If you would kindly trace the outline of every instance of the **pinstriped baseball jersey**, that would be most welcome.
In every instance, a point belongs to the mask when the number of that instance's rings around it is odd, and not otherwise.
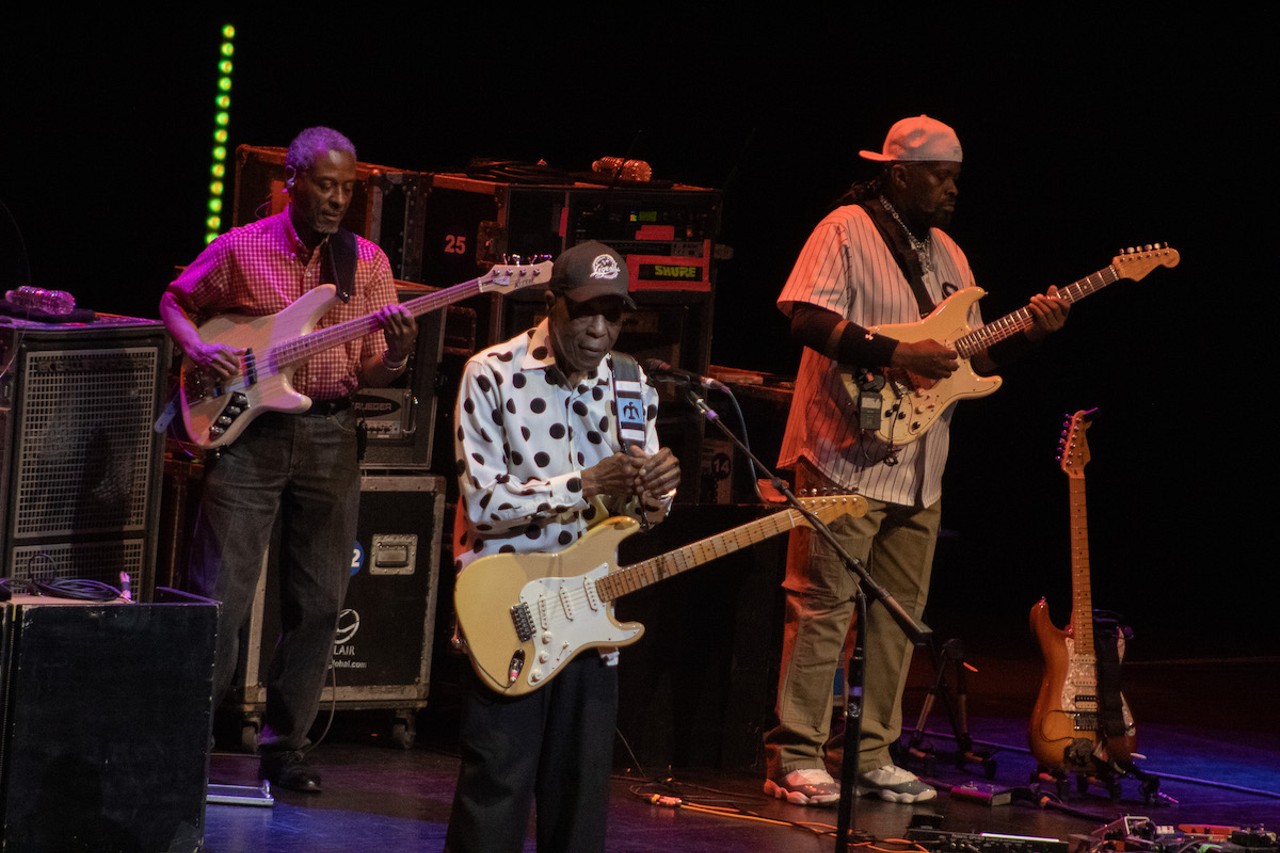
[[[941,481],[949,444],[949,427],[953,404],[922,437],[899,448],[897,465],[885,465],[886,447],[873,439],[862,443],[858,428],[857,404],[845,388],[836,362],[807,347],[803,352],[780,454],[779,467],[790,468],[803,455],[827,477],[847,490],[856,488],[864,496],[903,505],[931,505],[941,497]],[[866,212],[856,204],[835,209],[816,226],[801,251],[776,304],[789,317],[794,303],[812,303],[865,327],[912,322],[922,319],[912,288]],[[935,227],[930,233],[930,270],[923,278],[934,305],[958,289],[975,283],[965,255],[950,237]],[[976,302],[968,319],[972,328],[982,324]]]

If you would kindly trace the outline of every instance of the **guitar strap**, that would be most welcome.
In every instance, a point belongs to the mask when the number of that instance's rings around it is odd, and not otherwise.
[[[617,408],[617,424],[619,441],[624,450],[633,445],[643,448],[645,444],[646,428],[645,410],[642,393],[643,385],[638,364],[635,358],[625,353],[614,351],[611,355],[613,371],[615,399]]]
[[[357,253],[356,234],[344,228],[340,228],[324,242],[326,248],[321,260],[322,266],[322,281],[334,283],[337,288],[338,295],[344,303],[349,302],[354,284]]]
[[[1121,684],[1122,645],[1130,633],[1114,614],[1094,610],[1094,638],[1098,683],[1098,712],[1097,731],[1107,736],[1122,737],[1127,733]]]
[[[918,255],[911,247],[904,233],[880,201],[878,196],[859,203],[878,230],[883,240],[900,267],[916,298],[921,317],[929,315],[935,308],[923,280],[923,268]]]

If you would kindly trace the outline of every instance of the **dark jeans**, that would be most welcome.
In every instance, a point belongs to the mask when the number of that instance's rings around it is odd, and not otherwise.
[[[335,629],[350,573],[360,501],[359,466],[354,412],[348,410],[329,417],[268,413],[258,416],[245,432],[206,466],[199,509],[193,535],[190,575],[193,592],[220,601],[213,698],[216,707],[225,697],[237,669],[242,632],[248,621],[278,512],[282,528],[278,556],[281,632],[268,669],[266,709],[259,744],[264,749],[300,749],[315,719],[332,652]],[[277,640],[264,636],[264,645]]]

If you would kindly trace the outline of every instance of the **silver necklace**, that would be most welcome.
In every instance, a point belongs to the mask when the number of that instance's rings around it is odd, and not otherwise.
[[[901,218],[896,210],[884,196],[880,196],[879,199],[884,209],[888,212],[907,235],[911,247],[917,254],[925,274],[931,273],[934,269],[931,256],[932,239],[930,234],[923,240],[918,239]]]

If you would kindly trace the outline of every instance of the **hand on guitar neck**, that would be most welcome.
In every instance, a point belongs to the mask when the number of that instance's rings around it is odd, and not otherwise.
[[[913,376],[928,380],[946,379],[960,367],[959,352],[951,346],[931,338],[917,341],[900,341],[894,351],[889,367],[906,371]],[[1070,309],[1069,303],[1059,297],[1057,286],[1052,286],[1043,294],[1035,294],[1026,307],[1033,321],[1021,331],[1031,342],[1038,343],[1064,326]],[[979,374],[990,374],[996,372],[996,365],[984,349],[971,357],[974,368]]]

